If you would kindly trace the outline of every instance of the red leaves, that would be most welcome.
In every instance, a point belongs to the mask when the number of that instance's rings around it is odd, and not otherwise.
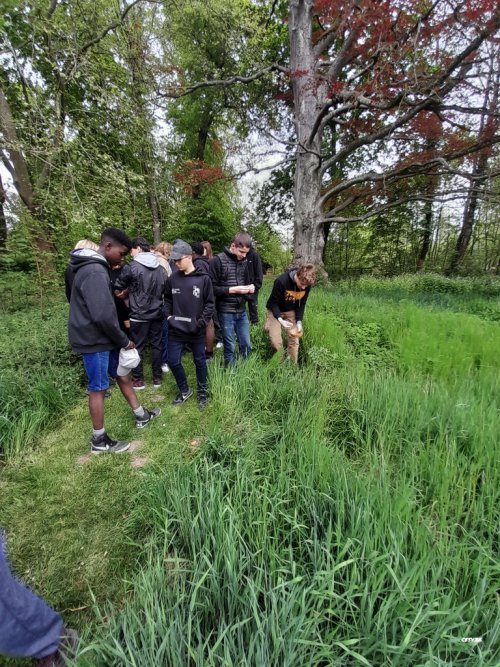
[[[220,166],[209,165],[200,160],[191,160],[185,162],[180,171],[175,174],[175,178],[184,188],[187,193],[191,194],[202,185],[211,185],[225,178],[225,174],[223,170]]]

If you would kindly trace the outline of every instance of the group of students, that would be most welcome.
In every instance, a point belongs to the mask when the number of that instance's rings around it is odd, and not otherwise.
[[[262,262],[252,246],[252,238],[245,232],[239,232],[222,252],[214,256],[208,241],[190,245],[179,238],[173,245],[161,244],[153,250],[142,236],[132,240],[121,230],[109,227],[103,233],[97,247],[79,247],[72,251],[66,275],[66,292],[70,302],[69,339],[74,353],[81,354],[88,379],[89,407],[93,429],[90,447],[93,453],[127,451],[129,442],[112,440],[104,429],[104,398],[109,387],[109,377],[114,378],[134,413],[137,427],[142,428],[161,413],[160,409],[147,409],[138,402],[136,391],[144,388],[143,358],[146,345],[150,344],[154,387],[162,386],[162,374],[171,370],[179,389],[172,404],[180,405],[193,395],[182,362],[183,353],[188,349],[192,352],[196,373],[198,406],[203,410],[207,404],[207,359],[213,355],[216,323],[221,337],[225,367],[234,363],[237,343],[240,357],[246,358],[251,350],[250,323],[258,323],[257,296],[262,283]],[[282,348],[281,331],[287,330],[287,354],[296,363],[304,310],[311,287],[315,281],[314,265],[305,264],[284,273],[275,280],[267,305],[266,329],[272,347],[277,351]],[[139,361],[132,370],[126,360],[127,351],[136,348]],[[130,251],[133,261],[123,266],[124,258]],[[250,322],[247,314],[247,303],[250,307]]]
[[[114,378],[134,413],[137,427],[142,428],[161,413],[159,408],[149,410],[139,403],[135,390],[144,387],[142,358],[146,341],[152,346],[153,384],[161,384],[161,372],[167,370],[166,358],[180,391],[173,403],[179,406],[192,395],[182,364],[182,353],[188,347],[192,352],[196,369],[198,403],[204,409],[207,399],[207,353],[213,352],[214,319],[218,322],[223,344],[225,365],[233,364],[237,341],[241,357],[247,357],[251,349],[249,323],[246,308],[250,304],[250,322],[258,323],[257,297],[262,281],[262,266],[248,234],[240,232],[222,252],[213,257],[209,243],[191,245],[181,240],[152,250],[143,238],[131,240],[121,229],[109,228],[102,233],[99,245],[81,241],[72,252],[66,275],[66,292],[70,305],[68,332],[73,352],[81,354],[88,379],[89,407],[93,429],[90,445],[92,452],[124,452],[130,443],[111,439],[104,430],[104,400],[110,377]],[[0,531],[0,653],[18,657],[35,657],[40,667],[62,667],[75,652],[78,640],[76,631],[64,627],[61,617],[12,575],[4,553],[3,537]],[[282,330],[287,332],[287,354],[296,363],[305,305],[316,275],[312,264],[305,264],[277,276],[267,303],[266,329],[272,347],[277,351],[282,348]],[[124,267],[124,259],[130,251],[134,260]],[[131,364],[132,350],[138,359]]]

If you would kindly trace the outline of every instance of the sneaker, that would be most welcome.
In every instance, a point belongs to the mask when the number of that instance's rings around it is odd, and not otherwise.
[[[67,663],[64,658],[74,659],[76,656],[79,640],[79,636],[77,631],[73,629],[64,627],[63,632],[58,650],[54,653],[37,660],[38,667],[66,667]]]
[[[151,410],[144,408],[144,413],[145,413],[143,417],[136,417],[136,428],[144,428],[148,423],[161,414],[161,410],[162,409],[158,408]]]
[[[214,354],[212,353],[206,353],[206,363],[210,363],[214,361]]]
[[[170,369],[167,363],[163,364],[162,363],[161,369],[163,373],[167,373],[170,372]]]
[[[179,393],[172,403],[174,406],[183,404],[183,403],[193,395],[193,391],[190,389],[185,393]]]
[[[216,345],[216,349],[222,349],[223,347],[223,343],[221,342],[217,342]]]
[[[199,409],[202,411],[207,407],[207,404],[208,400],[206,395],[198,395],[197,400]]]
[[[105,433],[103,435],[97,436],[93,436],[90,443],[91,449],[91,453],[120,453],[129,449],[130,443],[126,441],[120,441],[114,440]]]
[[[133,379],[132,382],[132,384],[135,390],[141,390],[145,389],[146,386],[143,379]]]
[[[153,387],[156,388],[160,388],[162,383],[162,379],[157,377],[153,378]]]

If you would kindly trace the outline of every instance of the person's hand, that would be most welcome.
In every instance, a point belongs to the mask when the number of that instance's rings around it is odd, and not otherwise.
[[[301,320],[296,323],[296,326],[297,330],[301,333],[303,333],[303,328]]]
[[[128,350],[133,349],[136,347],[135,343],[131,340],[129,340],[129,342],[126,348],[124,349]]]
[[[248,291],[246,292],[250,294],[256,293],[255,292],[255,285],[253,284],[251,284],[246,286]]]
[[[281,326],[285,329],[290,329],[293,327],[293,323],[280,317],[278,320]]]

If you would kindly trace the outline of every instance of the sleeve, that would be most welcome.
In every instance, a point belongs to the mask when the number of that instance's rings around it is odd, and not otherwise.
[[[276,319],[281,318],[281,312],[280,305],[283,301],[284,292],[284,288],[282,283],[278,277],[274,283],[272,291],[266,305],[268,309],[270,309]]]
[[[212,281],[213,289],[213,293],[217,296],[223,296],[229,294],[229,287],[222,284],[222,269],[221,260],[217,256],[212,259],[209,266],[210,276]]]
[[[262,287],[263,279],[263,268],[262,261],[260,255],[256,253],[255,257],[254,266],[254,283],[257,290]]]
[[[82,290],[89,296],[86,300],[86,304],[92,321],[118,347],[126,347],[129,343],[129,338],[120,328],[115,303],[109,285],[102,272],[98,271],[92,271],[85,279],[82,285]]]
[[[204,288],[203,293],[204,305],[202,314],[202,318],[204,326],[207,326],[213,314],[215,304],[213,288],[212,283],[209,277],[205,274]]]
[[[302,298],[296,311],[296,320],[297,322],[302,321],[306,304],[310,291],[311,287],[306,288],[306,289],[304,297]]]
[[[131,285],[133,278],[132,271],[130,265],[126,265],[122,270],[116,280],[114,286],[114,291],[121,291]]]

